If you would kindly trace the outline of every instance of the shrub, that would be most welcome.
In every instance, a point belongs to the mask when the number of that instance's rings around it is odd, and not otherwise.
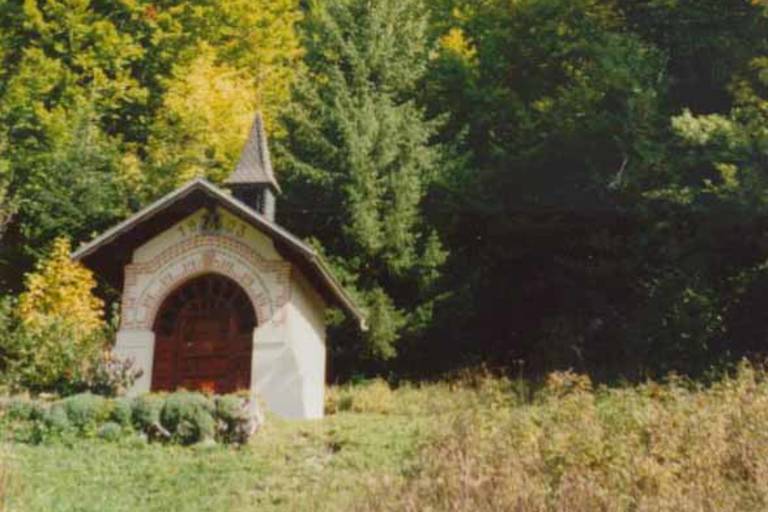
[[[43,423],[48,430],[55,433],[62,433],[71,429],[71,424],[70,424],[66,409],[62,403],[54,403],[45,412],[43,416]]]
[[[163,406],[164,396],[159,394],[147,394],[137,397],[133,402],[133,410],[132,415],[133,421],[138,430],[147,432],[150,429],[160,425],[160,412]]]
[[[14,398],[9,402],[5,408],[5,414],[8,420],[17,421],[32,421],[41,419],[44,413],[44,409],[40,403],[33,400],[22,398]]]
[[[132,359],[121,359],[109,350],[104,350],[91,366],[85,376],[85,383],[88,389],[94,393],[106,396],[118,396],[124,394],[135,382],[139,378],[143,375],[143,371],[136,368]]]
[[[330,414],[342,411],[348,411],[360,413],[367,413],[390,414],[396,406],[395,395],[387,382],[379,378],[362,383],[341,387],[329,388],[326,393],[325,411]]]
[[[216,396],[215,402],[218,425],[217,433],[220,440],[225,443],[244,444],[256,432],[263,422],[263,418],[257,405],[253,400],[235,395]]]
[[[184,444],[190,444],[206,440],[214,439],[216,431],[216,424],[214,418],[215,406],[212,400],[200,393],[178,392],[167,397],[160,413],[160,423],[171,435],[175,441]]]
[[[96,281],[91,271],[78,262],[72,260],[69,239],[59,238],[54,243],[51,251],[47,258],[38,261],[35,271],[25,276],[26,290],[20,295],[18,311],[21,319],[30,332],[45,331],[52,322],[65,323],[71,327],[74,338],[87,340],[104,327],[103,318],[103,302],[91,293],[96,286]]]
[[[132,400],[128,398],[119,398],[111,401],[111,410],[109,416],[110,421],[122,426],[127,427],[132,425],[132,417],[133,413],[132,408]]]
[[[173,442],[186,445],[208,440],[216,440],[230,444],[244,444],[263,423],[263,417],[257,404],[246,396],[229,395],[209,398],[199,393],[178,392],[170,394],[147,394],[134,399],[123,398],[111,399],[88,393],[76,395],[51,403],[19,398],[0,403],[3,427],[0,431],[7,437],[20,442],[38,443],[50,439],[97,435],[105,440],[114,440],[130,432],[141,433],[145,439]]]
[[[5,383],[15,390],[28,390],[34,392],[53,392],[60,395],[74,394],[88,389],[88,376],[105,341],[101,332],[88,338],[79,338],[75,336],[73,328],[68,322],[52,321],[32,331],[20,324],[14,324],[10,331],[3,333],[0,337],[0,350],[4,355],[5,370],[4,375]]]
[[[82,432],[89,431],[95,431],[97,427],[107,419],[109,415],[109,405],[106,399],[100,396],[89,393],[84,393],[66,398],[60,402],[63,406],[70,424]]]
[[[118,360],[106,349],[113,333],[103,319],[103,303],[92,294],[95,281],[90,271],[70,259],[68,241],[60,239],[55,241],[50,257],[38,262],[35,271],[25,276],[26,291],[19,296],[18,301],[8,297],[0,300],[0,350],[4,384],[16,391],[51,392],[64,396],[90,390],[98,394],[116,395],[131,385],[140,374],[129,361]]]
[[[38,262],[35,271],[25,276],[26,290],[19,297],[18,303],[10,309],[10,302],[3,306],[3,316],[11,316],[1,322],[6,330],[0,341],[6,364],[6,372],[15,387],[22,387],[35,391],[54,391],[69,394],[83,390],[90,370],[106,342],[106,326],[103,321],[103,303],[91,293],[96,284],[91,272],[70,259],[69,241],[60,239],[55,242],[49,257]]]
[[[116,441],[123,436],[123,429],[120,424],[111,421],[106,423],[105,423],[99,428],[97,433],[98,437],[108,441]]]

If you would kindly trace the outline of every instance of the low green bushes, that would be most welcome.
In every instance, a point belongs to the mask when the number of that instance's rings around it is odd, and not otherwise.
[[[147,394],[134,399],[122,398],[110,399],[89,393],[85,393],[50,402],[18,398],[7,401],[0,407],[0,427],[5,437],[21,442],[38,443],[54,439],[64,439],[76,437],[97,437],[111,441],[138,436],[151,441],[160,441],[186,445],[206,441],[216,441],[229,444],[244,444],[263,422],[257,408],[249,398],[237,395],[218,396],[212,397],[197,393],[181,391],[169,394]]]

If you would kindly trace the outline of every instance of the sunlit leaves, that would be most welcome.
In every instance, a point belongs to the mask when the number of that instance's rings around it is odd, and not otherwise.
[[[26,327],[32,331],[43,331],[56,323],[64,323],[71,327],[78,336],[88,337],[103,327],[103,303],[91,294],[97,284],[91,272],[78,263],[71,260],[69,240],[60,237],[55,242],[49,256],[38,263],[36,270],[25,277],[26,289],[19,299],[19,316]]]

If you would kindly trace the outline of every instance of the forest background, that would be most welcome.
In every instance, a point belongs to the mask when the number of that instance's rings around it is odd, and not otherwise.
[[[379,373],[392,378],[428,377],[478,363],[535,377],[553,369],[573,368],[601,381],[658,377],[671,371],[703,377],[744,357],[761,358],[768,350],[768,111],[768,4],[754,0],[217,0],[0,0],[0,293],[10,305],[22,293],[21,307],[45,282],[24,276],[36,268],[44,277],[47,255],[66,253],[62,235],[79,244],[191,178],[203,176],[218,184],[233,169],[256,110],[266,116],[276,171],[284,192],[278,199],[277,221],[319,248],[367,312],[371,329],[363,334],[338,315],[332,317],[329,349],[332,380]],[[118,291],[99,286],[108,319]],[[0,342],[0,357],[13,351]]]

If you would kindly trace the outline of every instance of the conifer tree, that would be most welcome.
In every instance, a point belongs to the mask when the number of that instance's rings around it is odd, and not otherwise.
[[[428,63],[427,16],[421,0],[334,0],[311,3],[303,29],[306,73],[295,89],[295,107],[282,119],[287,132],[281,147],[289,193],[282,208],[284,221],[297,232],[317,236],[347,285],[357,290],[368,309],[370,328],[367,347],[372,355],[385,358],[395,355],[395,344],[403,332],[416,329],[419,320],[428,316],[433,288],[446,255],[435,232],[424,219],[423,201],[439,171],[441,150],[431,142],[436,130],[436,121],[428,120],[414,100]]]

